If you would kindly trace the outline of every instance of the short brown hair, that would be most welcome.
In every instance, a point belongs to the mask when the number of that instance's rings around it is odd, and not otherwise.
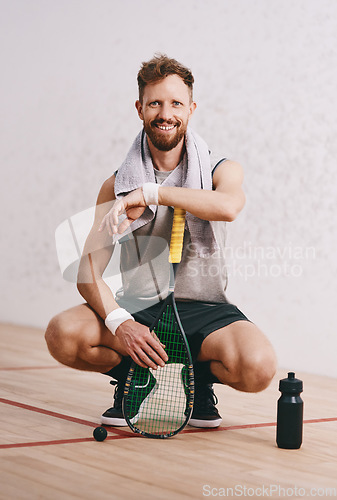
[[[190,89],[191,101],[193,98],[193,88],[194,78],[190,70],[174,59],[169,58],[164,54],[156,54],[149,62],[143,62],[140,70],[139,70],[137,78],[139,91],[139,100],[142,101],[145,87],[148,84],[157,82],[163,79],[169,75],[178,75]]]

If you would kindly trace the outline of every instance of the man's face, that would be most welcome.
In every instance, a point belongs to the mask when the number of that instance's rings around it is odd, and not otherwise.
[[[195,103],[191,102],[190,91],[188,87],[180,77],[176,75],[170,75],[161,80],[153,84],[148,84],[145,88],[142,102],[137,101],[136,106],[139,116],[143,122],[145,131],[152,144],[160,151],[169,151],[177,146],[184,138],[189,120],[196,107]]]

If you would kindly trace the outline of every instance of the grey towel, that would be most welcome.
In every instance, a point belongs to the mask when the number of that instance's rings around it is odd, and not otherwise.
[[[212,190],[211,164],[209,150],[205,141],[188,127],[185,139],[186,143],[187,162],[181,162],[161,185]],[[145,133],[144,128],[137,136],[125,160],[117,172],[115,184],[115,192],[116,198],[120,198],[130,192],[140,187],[146,182],[155,182],[155,177],[152,160]],[[214,253],[218,248],[214,235],[212,226],[210,222],[199,218],[187,212],[186,217],[187,226],[190,232],[191,240],[199,256],[204,257]],[[131,224],[132,232],[153,220],[157,209],[154,204],[146,208],[142,216]]]

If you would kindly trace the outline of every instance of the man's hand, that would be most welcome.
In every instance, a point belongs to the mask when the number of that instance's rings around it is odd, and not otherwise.
[[[121,234],[136,220],[142,215],[147,205],[146,205],[143,194],[142,189],[138,188],[119,200],[115,202],[111,209],[104,217],[99,228],[100,233],[105,227],[111,237],[117,233]],[[127,218],[119,224],[118,218],[125,210]]]
[[[128,320],[119,325],[116,331],[116,335],[125,350],[137,364],[144,368],[150,368],[157,369],[159,365],[163,367],[168,359],[168,357],[164,349],[165,345],[161,344],[154,332],[150,332],[148,327],[132,320]]]

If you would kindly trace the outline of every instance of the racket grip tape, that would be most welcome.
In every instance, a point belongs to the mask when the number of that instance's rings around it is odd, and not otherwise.
[[[174,208],[173,222],[171,236],[170,246],[169,263],[179,263],[181,260],[183,244],[185,224],[185,220],[186,212],[185,210],[177,207]]]

